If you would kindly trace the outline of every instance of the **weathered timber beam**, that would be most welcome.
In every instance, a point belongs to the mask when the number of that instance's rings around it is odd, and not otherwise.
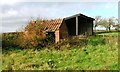
[[[78,35],[78,16],[76,16],[76,35]]]

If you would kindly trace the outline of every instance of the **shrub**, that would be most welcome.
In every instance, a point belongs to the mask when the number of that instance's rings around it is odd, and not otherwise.
[[[96,37],[92,36],[93,37],[89,37],[88,42],[88,44],[90,44],[94,46],[98,45],[102,45],[106,44],[106,42],[105,38],[97,36]]]
[[[46,36],[46,33],[44,29],[45,28],[44,25],[41,25],[42,22],[44,22],[44,20],[39,20],[35,21],[30,21],[26,27],[25,26],[24,32],[19,32],[21,33],[16,32],[12,33],[6,33],[2,34],[3,38],[2,40],[3,44],[3,47],[10,47],[8,46],[14,47],[19,46],[17,47],[24,48],[40,48],[44,47],[48,44],[52,44],[54,41],[54,36],[52,35],[51,34]]]
[[[0,47],[2,47],[2,34],[0,34]]]
[[[32,21],[28,23],[28,24],[25,28],[25,29],[24,33],[20,36],[19,35],[18,42],[19,46],[22,48],[41,48],[45,46],[46,46],[46,42],[45,41],[46,37],[46,33],[43,29],[41,25],[41,22],[44,22],[40,20],[36,20],[38,21],[33,22],[35,21],[32,22]]]
[[[16,42],[18,37],[20,33],[18,32],[14,33],[6,33],[2,34],[2,46],[3,48],[8,47],[14,47],[18,46]]]

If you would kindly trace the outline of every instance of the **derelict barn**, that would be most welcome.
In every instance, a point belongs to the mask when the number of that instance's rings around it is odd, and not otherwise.
[[[60,41],[60,39],[63,39],[71,36],[84,35],[89,35],[87,36],[92,35],[93,35],[93,23],[94,19],[90,17],[86,16],[82,14],[77,14],[69,17],[67,17],[63,19],[56,19],[51,21],[51,23],[49,23],[48,27],[49,29],[49,27],[55,29],[53,30],[55,31],[53,31],[55,35],[55,41],[56,43]],[[50,30],[46,30],[49,32]],[[51,24],[51,27],[50,26]],[[52,31],[52,29],[51,30]]]
[[[94,19],[90,17],[88,17],[82,14],[78,14],[65,18],[66,26],[67,24],[68,34],[69,36],[82,35],[80,34],[85,35],[92,35],[93,33],[93,21]]]
[[[90,17],[86,16],[82,14],[77,14],[75,15],[61,19],[48,20],[44,21],[41,25],[43,25],[44,29],[43,30],[45,31],[46,35],[47,37],[47,35],[52,34],[53,35],[55,39],[54,38],[55,42],[55,43],[59,42],[61,38],[62,39],[67,38],[72,36],[83,35],[92,35],[93,33],[93,21],[94,19]]]
[[[53,36],[55,39],[55,43],[59,42],[61,38],[62,39],[63,39],[68,37],[68,33],[66,24],[64,19],[56,19],[52,20],[48,20],[41,24],[43,25],[45,26],[43,26],[46,33],[46,37],[47,35],[50,36],[48,35],[53,35]]]

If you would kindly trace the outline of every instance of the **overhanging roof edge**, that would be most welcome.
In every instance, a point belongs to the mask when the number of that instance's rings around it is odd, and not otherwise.
[[[70,16],[63,19],[67,20],[73,18],[77,16],[84,16],[93,20],[96,20],[94,18],[90,17],[87,16],[80,13],[72,16]]]
[[[78,16],[82,15],[80,13],[75,15],[74,15],[64,18],[65,20],[73,18],[77,16]]]

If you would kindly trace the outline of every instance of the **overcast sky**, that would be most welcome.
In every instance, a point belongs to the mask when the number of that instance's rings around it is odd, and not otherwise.
[[[82,13],[83,14],[94,18],[96,16],[102,16],[104,18],[114,17],[118,18],[118,1],[112,0],[111,0],[108,2],[104,0],[106,2],[101,2],[93,1],[95,2],[90,2],[86,0],[85,1],[87,2],[67,2],[69,0],[65,0],[67,1],[65,2],[59,2],[52,0],[54,2],[47,2],[49,0],[43,0],[46,1],[46,2],[39,2],[29,1],[25,0],[24,2],[20,2],[23,0],[11,0],[9,3],[7,0],[3,0],[0,5],[1,9],[0,14],[0,18],[1,16],[0,21],[1,21],[0,28],[2,28],[2,30],[0,30],[0,34],[2,32],[12,32],[17,30],[21,28],[27,24],[28,20],[39,18],[46,18],[50,19],[57,18],[62,18],[70,16],[78,13]],[[76,1],[78,0],[74,0]]]

